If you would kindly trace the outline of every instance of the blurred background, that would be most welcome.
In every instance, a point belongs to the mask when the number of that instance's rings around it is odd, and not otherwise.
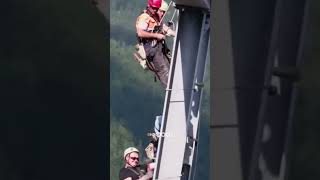
[[[293,152],[293,158],[291,164],[290,174],[289,178],[294,180],[303,179],[316,179],[320,178],[319,164],[320,160],[320,130],[319,132],[320,124],[320,78],[319,80],[320,74],[320,31],[320,2],[315,0],[309,0],[310,4],[308,24],[308,34],[306,35],[307,45],[306,43],[307,55],[302,68],[302,79],[299,85],[300,91],[296,108],[296,114],[294,122],[293,143],[291,147]]]
[[[108,98],[108,81],[107,76],[109,51],[107,35],[109,31],[108,24],[102,13],[90,1],[84,0],[56,1],[38,0],[31,1],[15,0],[1,2],[0,8],[0,84],[0,180],[56,180],[73,179],[84,180],[92,179],[101,180],[109,178],[107,174],[108,150]]]

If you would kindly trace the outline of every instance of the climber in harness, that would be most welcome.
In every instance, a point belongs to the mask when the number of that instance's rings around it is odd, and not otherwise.
[[[170,65],[169,64],[170,57],[167,56],[167,52],[169,52],[166,46],[164,41],[166,36],[164,32],[170,32],[164,30],[167,29],[162,27],[161,24],[162,17],[159,16],[161,5],[166,2],[162,0],[148,0],[148,5],[146,9],[138,17],[136,23],[136,31],[137,35],[138,43],[136,47],[137,51],[134,56],[139,62],[144,69],[148,69],[152,71],[159,80],[162,86],[162,87],[166,88],[168,79]],[[173,35],[176,33],[169,33],[169,35]]]
[[[119,180],[148,180],[152,179],[154,167],[154,165],[156,164],[152,163],[141,165],[139,163],[139,150],[134,147],[128,147],[124,152],[123,157],[125,162],[125,166],[122,168],[121,169],[119,173]]]

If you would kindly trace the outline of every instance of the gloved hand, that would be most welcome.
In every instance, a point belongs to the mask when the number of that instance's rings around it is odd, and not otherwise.
[[[165,39],[165,35],[159,33],[155,33],[156,39],[161,40]]]
[[[172,21],[168,21],[167,24],[167,26],[171,28],[172,30],[173,28],[174,23]]]
[[[170,36],[175,37],[176,36],[176,32],[171,29],[168,29],[167,34],[167,36]]]

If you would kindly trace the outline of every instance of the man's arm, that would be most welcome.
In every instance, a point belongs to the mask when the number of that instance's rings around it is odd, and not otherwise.
[[[153,176],[153,172],[148,172],[147,174],[138,179],[139,180],[148,180],[152,178]]]
[[[151,179],[153,175],[151,174],[153,173],[147,173],[147,174],[139,178],[138,180],[147,180]],[[126,180],[132,180],[132,177],[127,177],[129,178],[123,179]]]
[[[152,178],[152,173],[147,173],[147,174],[139,178],[138,180],[148,180]],[[129,178],[123,179],[126,180],[132,180],[132,177],[127,177]]]
[[[171,29],[171,28],[164,24],[163,25],[163,29],[166,34],[166,35],[175,37],[176,36],[176,32]]]
[[[154,33],[148,32],[142,29],[138,28],[137,29],[137,33],[138,37],[143,38],[154,38],[160,40],[164,39],[166,37],[162,34],[158,33]]]

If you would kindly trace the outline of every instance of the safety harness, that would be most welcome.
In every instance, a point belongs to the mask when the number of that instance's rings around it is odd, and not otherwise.
[[[136,59],[142,67],[143,69],[152,71],[155,74],[154,81],[159,77],[155,71],[156,71],[156,69],[152,61],[151,61],[147,58],[146,53],[144,48],[144,44],[148,43],[152,43],[153,45],[151,46],[153,46],[157,45],[157,41],[156,43],[155,40],[143,38],[138,37],[138,35],[136,35],[138,43],[136,46],[136,52],[134,52],[134,59]],[[167,12],[167,10],[164,15],[160,20],[159,18],[156,14],[152,14],[149,9],[148,7],[141,13],[145,13],[147,14],[156,21],[159,22],[159,25],[155,27],[156,28],[152,31],[155,33],[159,33],[162,31],[163,31],[161,27],[162,27],[162,21]],[[171,53],[165,42],[163,40],[163,53],[170,64],[171,57]],[[169,5],[169,9],[171,7],[172,1],[171,1]],[[175,13],[175,11],[173,15],[174,17]],[[171,20],[171,22],[173,18],[172,16]],[[151,42],[153,41],[154,43]]]
[[[146,174],[144,173],[146,172],[142,172],[142,170],[140,168],[138,169],[137,170],[131,167],[125,167],[128,169],[138,176],[141,177]]]

